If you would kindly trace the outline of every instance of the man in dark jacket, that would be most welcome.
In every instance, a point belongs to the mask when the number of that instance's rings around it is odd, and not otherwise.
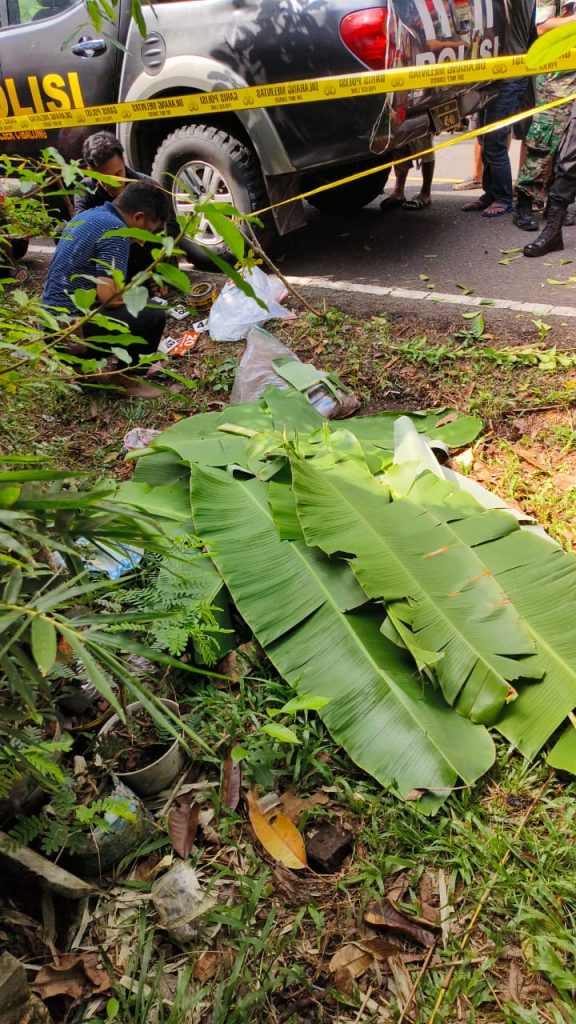
[[[98,181],[88,175],[81,180],[78,191],[74,197],[73,216],[102,205],[116,198],[130,181],[142,181],[152,186],[159,188],[158,184],[150,177],[127,166],[125,162],[123,146],[113,133],[106,131],[100,131],[88,137],[83,144],[82,158],[87,169],[118,179],[116,184]],[[132,246],[129,259],[128,280],[150,265],[152,261],[151,247],[145,244],[141,246]],[[167,233],[173,237],[178,235],[179,229],[173,209],[166,225]]]

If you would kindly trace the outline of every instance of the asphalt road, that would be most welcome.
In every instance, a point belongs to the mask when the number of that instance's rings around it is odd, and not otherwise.
[[[547,283],[550,278],[566,282],[571,275],[576,276],[576,227],[565,229],[565,251],[537,259],[528,259],[517,253],[504,253],[537,237],[517,229],[508,215],[489,221],[477,213],[462,213],[461,206],[468,200],[480,195],[480,191],[453,192],[452,184],[470,174],[472,142],[461,142],[437,154],[432,206],[422,211],[379,210],[380,198],[356,213],[327,216],[308,206],[308,227],[286,238],[280,269],[297,284],[311,286],[331,304],[336,304],[334,292],[349,299],[357,295],[360,309],[388,298],[415,312],[420,307],[429,309],[438,300],[446,306],[463,307],[482,298],[497,300],[498,306],[509,306],[513,312],[562,318],[566,327],[576,326],[576,280],[564,286]],[[408,196],[418,193],[421,179],[418,170],[412,170],[405,190]],[[512,142],[511,156],[514,176],[517,168],[519,143]],[[404,289],[409,293],[388,295],[381,289]],[[467,299],[459,285],[472,290]],[[511,260],[506,266],[499,261]],[[574,264],[560,262],[572,259]]]

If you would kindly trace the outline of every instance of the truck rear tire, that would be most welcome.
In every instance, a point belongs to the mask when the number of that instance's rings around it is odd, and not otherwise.
[[[309,197],[307,201],[319,211],[328,214],[347,214],[363,208],[375,199],[384,189],[390,171],[383,171],[325,191],[314,196]],[[329,179],[323,181],[316,181],[312,187],[327,183]],[[338,177],[345,177],[347,172],[343,169]],[[352,169],[348,173],[355,173]]]
[[[256,154],[243,143],[229,134],[207,125],[196,124],[181,128],[168,135],[157,151],[152,168],[152,176],[165,187],[171,190],[175,208],[178,213],[185,213],[190,201],[189,196],[203,198],[213,194],[215,200],[229,203],[244,213],[250,213],[270,205]],[[194,241],[187,239],[181,245],[198,268],[215,270],[215,266],[208,256],[208,250],[223,259],[230,259],[231,255],[224,242],[207,221],[202,221]],[[263,230],[253,226],[259,242],[263,247],[271,242],[275,235],[271,214],[265,216]]]

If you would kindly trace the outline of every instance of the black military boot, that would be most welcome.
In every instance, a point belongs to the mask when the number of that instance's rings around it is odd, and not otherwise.
[[[547,221],[543,230],[535,241],[525,246],[522,253],[527,257],[540,257],[550,252],[564,250],[562,228],[566,214],[566,207],[550,199]]]
[[[513,216],[513,223],[522,230],[527,231],[537,231],[539,226],[538,221],[532,210],[532,201],[531,197],[520,189],[518,188],[516,205]]]

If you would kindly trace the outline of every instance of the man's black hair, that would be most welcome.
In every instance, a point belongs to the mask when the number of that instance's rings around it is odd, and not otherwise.
[[[124,148],[120,142],[113,133],[106,131],[100,131],[88,137],[83,144],[82,155],[83,160],[87,167],[98,170],[110,159],[115,156],[124,157]]]
[[[142,181],[134,181],[129,183],[115,199],[113,205],[121,212],[132,214],[143,212],[147,217],[160,223],[165,224],[171,214],[171,206],[166,195],[158,186]]]

